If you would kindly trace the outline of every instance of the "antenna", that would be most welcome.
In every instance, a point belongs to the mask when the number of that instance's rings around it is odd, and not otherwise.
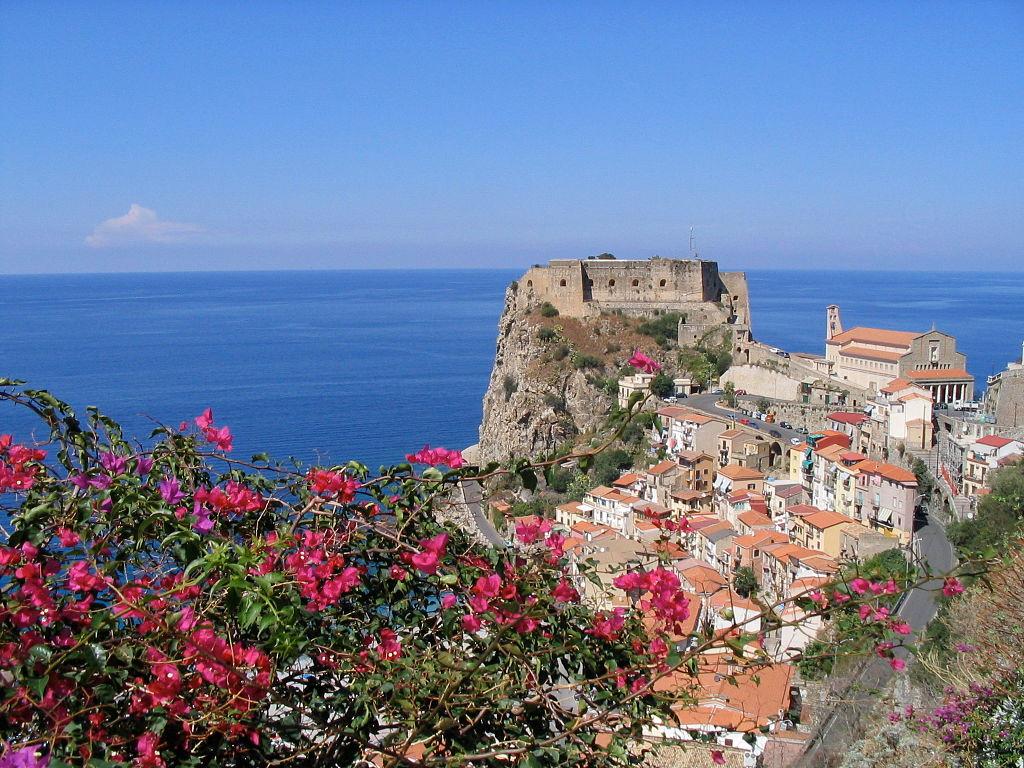
[[[689,248],[691,257],[696,258],[698,254],[695,248],[694,229],[693,225],[689,229]]]

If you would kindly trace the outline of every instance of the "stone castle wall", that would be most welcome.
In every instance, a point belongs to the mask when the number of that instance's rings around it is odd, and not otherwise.
[[[631,314],[648,315],[656,311],[684,311],[700,304],[721,303],[716,322],[728,322],[734,312],[732,295],[743,301],[743,315],[749,315],[745,277],[742,273],[719,273],[716,263],[711,261],[654,258],[647,260],[553,260],[546,266],[534,266],[520,279],[517,295],[517,309],[524,310],[548,301],[563,314],[574,317],[596,316],[603,311],[621,311]]]

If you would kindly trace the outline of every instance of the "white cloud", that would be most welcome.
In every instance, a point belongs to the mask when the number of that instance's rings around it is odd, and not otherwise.
[[[85,238],[85,244],[95,248],[101,248],[133,244],[154,243],[161,244],[183,242],[202,232],[203,228],[194,224],[170,221],[160,219],[155,211],[133,202],[125,215],[105,220],[94,228],[93,232]]]

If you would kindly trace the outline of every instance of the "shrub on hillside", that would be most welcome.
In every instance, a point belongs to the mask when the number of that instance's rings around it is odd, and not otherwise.
[[[541,305],[540,312],[543,317],[549,318],[554,317],[559,315],[559,312],[557,308],[549,302],[545,302]]]

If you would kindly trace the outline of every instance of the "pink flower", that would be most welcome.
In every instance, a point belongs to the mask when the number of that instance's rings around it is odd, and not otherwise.
[[[30,745],[16,749],[3,742],[4,751],[0,756],[0,768],[47,768],[50,763],[50,756],[46,754],[43,745]]]
[[[723,750],[712,750],[711,753],[712,762],[717,765],[725,765],[726,762]]]
[[[472,614],[467,614],[462,617],[461,621],[463,629],[468,632],[476,632],[481,628],[482,624],[479,618]]]
[[[859,577],[852,580],[849,585],[850,589],[857,594],[860,595],[864,594],[870,587],[870,582],[862,578]]]
[[[488,574],[490,575],[478,577],[471,590],[477,595],[486,598],[493,598],[497,597],[500,591],[502,583],[501,577],[495,573]]]
[[[155,733],[148,731],[137,740],[136,749],[139,757],[136,763],[139,768],[163,768],[166,764],[160,756],[157,748],[159,741],[159,736]]]
[[[181,492],[179,481],[175,478],[171,477],[160,481],[158,484],[159,493],[161,497],[169,506],[173,506],[185,498],[185,494]]]
[[[411,464],[420,463],[430,465],[446,465],[453,469],[458,469],[464,465],[464,461],[460,451],[441,448],[437,448],[431,449],[429,445],[425,445],[420,451],[411,454],[407,454],[406,458]]]
[[[892,669],[898,672],[904,670],[906,666],[906,662],[902,658],[893,657],[890,661],[890,665]]]
[[[906,622],[899,621],[901,622],[896,622],[891,625],[891,629],[895,632],[902,635],[910,635],[912,631],[912,627]]]
[[[419,542],[422,551],[416,553],[411,556],[410,561],[417,569],[426,574],[431,575],[436,572],[440,562],[440,558],[444,556],[449,535],[443,533],[433,537]]]
[[[645,372],[651,374],[655,373],[661,370],[662,366],[654,360],[646,355],[637,348],[632,357],[629,359],[627,364]]]
[[[195,418],[195,423],[201,430],[205,430],[212,426],[214,421],[213,416],[212,408],[207,408],[199,416]]]
[[[579,595],[577,591],[566,578],[562,578],[552,592],[552,595],[558,603],[573,603],[579,601]]]
[[[204,438],[209,442],[213,444],[220,450],[226,452],[230,452],[233,447],[233,437],[228,426],[218,428],[210,427],[203,429]]]
[[[405,569],[400,566],[396,564],[390,567],[389,572],[390,576],[394,579],[399,581],[403,581],[407,578],[408,574]]]
[[[964,592],[964,587],[960,581],[955,577],[947,577],[944,581],[942,591],[945,596],[950,597],[956,596]]]
[[[449,609],[453,607],[457,604],[458,600],[455,594],[451,593],[444,593],[441,597],[441,605],[445,610]]]
[[[386,628],[381,630],[376,650],[379,657],[384,660],[392,660],[401,657],[401,643],[397,638],[397,634],[391,629]]]
[[[79,544],[81,540],[78,534],[69,528],[63,527],[59,527],[56,532],[56,534],[62,547],[71,547]]]
[[[517,525],[515,530],[516,536],[522,544],[531,544],[539,540],[541,536],[551,530],[552,526],[549,520],[537,518],[533,522],[528,521]]]

